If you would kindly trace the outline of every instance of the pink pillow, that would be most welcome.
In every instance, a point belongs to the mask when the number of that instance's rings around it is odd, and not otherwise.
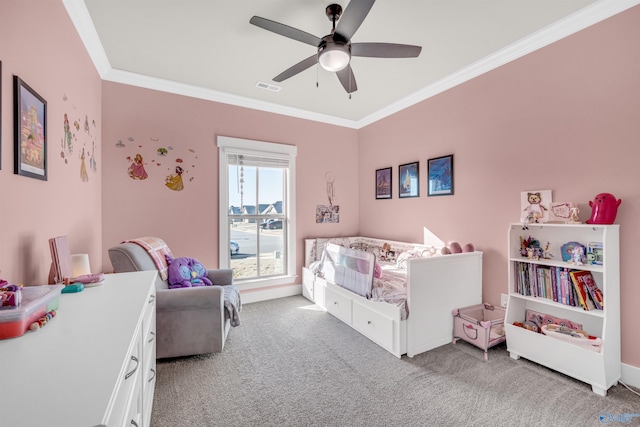
[[[376,259],[374,266],[374,277],[376,278],[380,278],[382,274],[382,269],[380,265]]]

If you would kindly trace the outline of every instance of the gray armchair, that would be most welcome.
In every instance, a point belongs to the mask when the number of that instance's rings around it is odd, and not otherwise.
[[[231,326],[236,326],[239,322],[237,311],[241,310],[239,293],[233,282],[233,271],[229,269],[208,270],[208,277],[215,286],[209,286],[169,289],[167,280],[162,280],[159,274],[156,281],[156,331],[157,335],[156,358],[164,358],[221,352]],[[128,242],[120,244],[109,249],[108,253],[115,273],[150,270],[157,270],[154,261],[144,248],[137,244]]]

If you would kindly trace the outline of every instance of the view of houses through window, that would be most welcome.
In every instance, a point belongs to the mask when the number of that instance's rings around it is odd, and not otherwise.
[[[230,266],[234,271],[234,278],[240,280],[282,275],[286,273],[286,245],[287,219],[285,213],[286,168],[254,165],[240,154],[234,162],[230,162],[228,170],[228,193],[229,209],[228,213],[230,250]]]

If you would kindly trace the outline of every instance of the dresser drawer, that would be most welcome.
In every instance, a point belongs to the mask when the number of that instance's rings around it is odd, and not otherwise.
[[[143,326],[143,330],[146,336],[151,328],[155,329],[155,325],[151,326],[152,322],[155,323],[156,302],[155,287],[152,292],[148,295],[147,299],[147,303],[144,309],[143,320],[142,324]]]
[[[143,427],[143,408],[144,408],[142,400],[142,376],[140,373],[137,377],[134,387],[132,398],[128,403],[127,414],[121,424],[116,424],[116,426],[122,425],[124,427]]]
[[[138,398],[139,390],[141,385],[142,365],[143,365],[141,336],[140,331],[136,337],[134,346],[125,361],[125,368],[119,381],[119,383],[116,387],[117,393],[116,400],[109,418],[108,426],[115,425],[130,425],[126,422],[132,411],[138,411],[138,405],[133,403]]]
[[[328,287],[325,290],[325,306],[328,312],[329,312],[350,326],[352,323],[352,299],[335,291]]]
[[[373,341],[391,351],[393,351],[394,327],[394,320],[379,313],[371,310],[367,307],[354,301],[352,309],[353,311],[353,327]]]

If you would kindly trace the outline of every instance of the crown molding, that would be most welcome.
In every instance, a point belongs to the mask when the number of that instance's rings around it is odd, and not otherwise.
[[[358,127],[358,123],[354,121],[285,106],[213,90],[200,87],[130,72],[112,69],[102,76],[103,80],[171,93],[241,107],[315,121],[354,129]]]
[[[639,4],[640,0],[600,0],[532,34],[456,72],[425,88],[358,121],[358,128],[364,127],[452,88],[546,46],[584,29]]]
[[[217,102],[349,128],[359,129],[405,109],[530,53],[595,24],[639,4],[640,0],[599,0],[567,17],[520,40],[456,72],[425,88],[357,121],[336,117],[239,96],[134,73],[113,69],[109,62],[87,8],[84,0],[63,0],[63,4],[100,76],[104,80]]]

